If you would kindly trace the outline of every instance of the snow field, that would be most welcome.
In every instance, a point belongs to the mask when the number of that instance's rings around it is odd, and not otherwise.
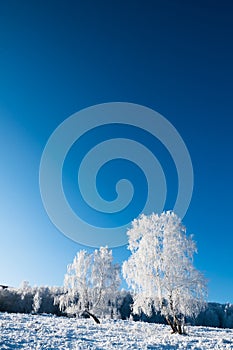
[[[233,349],[233,329],[222,329],[206,327],[188,327],[188,335],[184,336],[171,334],[169,326],[157,324],[150,324],[142,322],[138,322],[117,320],[102,320],[100,325],[95,324],[93,320],[89,319],[78,319],[52,316],[48,315],[12,314],[4,313],[0,313],[0,349],[25,349],[29,350],[33,349],[42,350],[72,349],[79,350],[92,349],[99,350],[122,349],[126,350],[141,349],[141,350],[152,349],[162,350],[183,349],[202,350],[209,349],[214,350],[229,349]]]

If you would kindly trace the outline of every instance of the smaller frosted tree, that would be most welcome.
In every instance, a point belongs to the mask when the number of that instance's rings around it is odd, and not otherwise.
[[[84,250],[80,250],[75,257],[72,264],[67,265],[67,272],[64,278],[64,283],[65,295],[61,299],[60,305],[63,311],[73,314],[79,314],[79,312],[83,312],[85,310],[89,310],[90,306],[89,302],[91,297],[90,293],[91,287],[91,283],[90,279],[91,275],[91,262],[92,256]]]
[[[184,331],[184,321],[186,316],[196,316],[205,304],[206,286],[206,282],[202,274],[195,269],[193,265],[193,256],[196,251],[196,246],[191,236],[186,236],[186,230],[181,221],[175,213],[170,211],[160,214],[162,215],[153,214],[149,216],[142,215],[133,221],[131,229],[127,232],[129,239],[129,244],[128,248],[132,254],[127,261],[123,262],[123,274],[129,286],[133,289],[134,295],[134,311],[142,310],[145,314],[150,315],[154,307],[164,315],[173,332],[182,334]]]
[[[111,314],[114,306],[117,293],[120,283],[120,268],[117,264],[113,264],[112,252],[106,247],[100,247],[100,250],[95,250],[93,254],[89,254],[84,250],[79,251],[75,257],[72,264],[68,265],[66,274],[64,280],[64,284],[65,294],[60,297],[60,308],[68,313],[79,314],[86,312],[93,317],[94,315],[101,316]]]
[[[91,274],[91,296],[92,302],[91,306],[95,313],[99,315],[112,315],[114,311],[116,300],[117,295],[121,280],[120,279],[120,266],[117,264],[113,264],[113,260],[112,253],[107,247],[100,247],[100,249],[94,251],[93,256],[93,262]]]

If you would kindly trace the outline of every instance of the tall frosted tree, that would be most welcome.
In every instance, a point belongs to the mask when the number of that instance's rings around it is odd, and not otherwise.
[[[60,297],[60,307],[68,313],[79,314],[85,312],[90,315],[98,322],[97,318],[92,316],[98,316],[112,315],[114,309],[116,296],[120,283],[120,268],[117,264],[113,264],[112,252],[106,247],[100,247],[100,249],[91,254],[89,254],[84,250],[79,251],[75,257],[72,264],[69,264],[67,268],[67,272],[64,279],[64,286],[65,294]]]
[[[149,316],[154,308],[159,311],[164,315],[173,332],[182,334],[184,331],[185,316],[195,317],[205,305],[206,287],[206,281],[202,274],[196,270],[193,264],[193,256],[197,251],[195,243],[192,236],[186,236],[186,230],[180,219],[174,212],[168,211],[161,214],[162,215],[153,214],[149,216],[142,215],[137,219],[132,222],[132,228],[127,232],[129,240],[128,248],[132,253],[128,260],[123,263],[123,275],[132,291],[133,289],[134,301],[133,309],[135,313],[141,310]]]

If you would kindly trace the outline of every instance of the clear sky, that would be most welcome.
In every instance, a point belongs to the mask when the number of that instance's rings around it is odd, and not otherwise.
[[[191,156],[194,172],[194,189],[191,204],[183,220],[189,233],[193,233],[199,250],[195,260],[196,267],[204,272],[209,281],[209,301],[233,302],[233,280],[232,179],[232,166],[233,60],[233,6],[231,1],[178,1],[174,0],[148,1],[48,1],[0,1],[0,167],[0,248],[0,283],[18,287],[22,280],[28,280],[31,285],[62,285],[66,266],[80,249],[92,250],[67,238],[52,224],[42,204],[39,186],[39,168],[41,156],[47,140],[58,125],[75,112],[95,104],[116,101],[130,102],[146,106],[159,112],[171,122],[183,138]],[[167,177],[173,178],[172,168],[162,151],[157,156]],[[114,259],[119,262],[127,258],[129,254],[125,246],[113,249]],[[69,186],[73,185],[73,166],[66,166],[64,180]],[[172,209],[168,199],[164,209]],[[174,190],[171,185],[169,195],[173,195]]]

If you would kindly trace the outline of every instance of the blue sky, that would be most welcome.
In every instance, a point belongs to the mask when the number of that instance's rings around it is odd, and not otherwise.
[[[42,204],[39,187],[39,168],[42,152],[49,137],[58,125],[75,112],[95,104],[116,101],[131,102],[152,108],[167,118],[179,132],[186,144],[192,160],[194,171],[194,189],[191,204],[183,221],[189,233],[194,233],[199,252],[195,260],[196,267],[204,272],[209,281],[209,301],[233,302],[233,288],[232,175],[232,136],[233,50],[232,43],[233,27],[232,18],[233,6],[230,1],[139,1],[25,1],[10,0],[0,3],[0,116],[1,120],[0,139],[1,170],[0,175],[1,196],[0,207],[0,282],[17,287],[22,280],[27,280],[33,285],[62,285],[67,263],[71,262],[78,249],[89,249],[68,239],[51,223]],[[158,156],[168,178],[173,178],[173,169],[162,150]],[[114,259],[121,263],[129,254],[126,247],[113,248]],[[67,168],[68,183],[72,184],[72,166]],[[174,186],[170,185],[169,195],[173,196]],[[167,200],[165,209],[170,209],[171,202]]]

